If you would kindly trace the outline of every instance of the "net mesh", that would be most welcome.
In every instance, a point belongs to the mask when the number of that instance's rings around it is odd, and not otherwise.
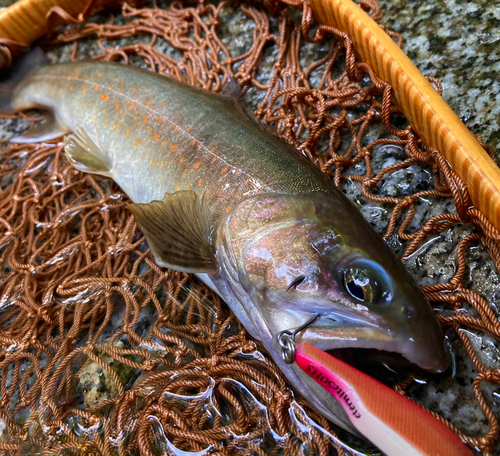
[[[8,145],[0,151],[0,329],[0,451],[4,454],[162,454],[179,450],[228,454],[350,454],[328,422],[312,410],[298,392],[292,392],[274,363],[211,291],[184,274],[157,267],[127,207],[127,198],[111,180],[78,172],[66,161],[60,140],[39,145]],[[366,63],[357,61],[349,38],[335,28],[314,25],[308,3],[289,0],[237,6],[253,25],[253,43],[241,53],[230,52],[224,41],[224,11],[232,6],[201,3],[137,9],[125,4],[118,24],[110,13],[107,24],[77,21],[46,40],[54,47],[72,43],[71,59],[79,58],[82,45],[97,40],[101,53],[93,58],[135,63],[209,90],[220,91],[229,78],[237,80],[244,94],[249,91],[260,94],[252,109],[255,117],[273,126],[276,132],[303,152],[340,187],[358,182],[361,199],[378,204],[392,214],[382,233],[389,240],[396,236],[404,242],[402,257],[410,257],[432,236],[464,224],[474,227],[459,239],[453,255],[457,271],[448,282],[423,286],[428,298],[437,305],[442,326],[457,334],[476,372],[471,389],[489,424],[483,435],[467,431],[436,415],[463,439],[486,455],[493,455],[499,424],[481,386],[500,384],[500,371],[482,363],[464,329],[479,330],[500,342],[500,325],[497,315],[484,298],[466,286],[466,255],[471,245],[484,245],[498,270],[500,233],[471,205],[467,189],[439,152],[425,146],[411,127],[405,124],[392,100],[392,89],[377,77]],[[385,196],[379,190],[386,177],[416,165],[433,171],[433,184],[427,189],[412,188],[405,195]],[[454,201],[451,211],[418,218],[418,203],[423,199]],[[385,146],[405,151],[401,158],[382,168],[375,155]],[[321,45],[324,55],[313,63],[303,64],[303,48]],[[377,3],[364,0],[359,4],[377,20],[381,17]],[[34,113],[2,116],[23,117],[33,123],[41,117]],[[413,382],[409,379],[395,386],[404,395]],[[373,124],[381,128],[376,140],[367,133]],[[7,54],[10,47],[3,43],[0,50]],[[276,51],[269,65],[269,48]],[[136,37],[133,45],[121,40]]]

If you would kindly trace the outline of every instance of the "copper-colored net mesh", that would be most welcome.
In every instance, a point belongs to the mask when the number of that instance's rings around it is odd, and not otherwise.
[[[41,145],[9,145],[0,154],[0,264],[0,451],[4,454],[161,454],[173,449],[231,454],[349,454],[334,438],[331,426],[286,386],[285,380],[268,356],[250,339],[232,314],[211,291],[184,275],[157,267],[126,206],[127,198],[111,180],[78,172],[65,159],[60,141]],[[464,286],[465,255],[470,244],[483,243],[498,269],[500,233],[471,205],[467,190],[439,152],[425,147],[410,127],[399,129],[390,124],[397,111],[391,100],[391,88],[378,79],[366,64],[356,61],[350,39],[334,28],[313,25],[308,5],[299,1],[268,1],[266,6],[276,15],[271,28],[269,10],[241,4],[241,12],[253,22],[253,43],[242,55],[231,55],[221,37],[221,15],[228,5],[194,4],[139,9],[123,6],[124,25],[87,23],[73,25],[51,38],[52,44],[73,43],[73,59],[79,55],[79,44],[97,39],[102,52],[95,58],[140,63],[162,73],[218,92],[229,76],[236,78],[244,93],[250,88],[263,94],[254,115],[273,126],[279,134],[302,150],[339,185],[352,180],[360,183],[362,196],[393,211],[384,236],[396,234],[407,243],[404,257],[413,254],[431,234],[442,233],[463,221],[478,229],[460,240],[456,252],[456,275],[446,283],[423,287],[431,301],[443,303],[440,321],[457,332],[477,373],[471,389],[490,426],[483,436],[473,436],[443,420],[466,441],[485,455],[492,455],[499,424],[481,390],[481,383],[500,384],[500,370],[487,368],[476,355],[464,328],[478,329],[500,341],[500,322],[484,298]],[[383,178],[415,164],[434,170],[434,187],[399,197],[381,197],[378,189]],[[418,200],[453,198],[457,212],[430,216],[418,229],[412,228]],[[407,157],[382,169],[375,167],[372,154],[387,144],[403,148]],[[300,51],[307,40],[326,49],[322,58],[304,68]],[[267,49],[274,44],[278,50],[267,77],[261,77]],[[375,123],[384,124],[383,139],[367,140],[367,130]],[[301,21],[293,22],[284,2],[303,10]],[[380,16],[377,4],[364,0],[361,5],[377,20]],[[159,51],[160,40],[179,53],[168,56]],[[117,39],[136,36],[139,44],[124,44]],[[411,381],[396,386],[404,394]],[[461,312],[465,308],[475,308],[475,314]],[[312,88],[313,75],[319,83]]]

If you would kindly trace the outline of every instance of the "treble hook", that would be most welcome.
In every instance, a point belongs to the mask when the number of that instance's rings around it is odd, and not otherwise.
[[[292,364],[295,360],[296,349],[295,338],[296,335],[316,321],[322,314],[318,313],[304,324],[294,330],[295,331],[286,330],[279,332],[277,338],[278,342],[281,348],[281,354],[283,359],[286,364]]]

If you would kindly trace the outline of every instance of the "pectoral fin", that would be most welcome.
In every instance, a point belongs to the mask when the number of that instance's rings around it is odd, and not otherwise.
[[[11,138],[9,142],[22,143],[29,143],[47,141],[61,137],[70,132],[68,128],[59,122],[55,116],[51,115],[50,117],[26,132],[18,136]]]
[[[111,165],[107,156],[93,141],[85,131],[81,127],[77,126],[76,132],[65,137],[65,151],[72,165],[79,170],[86,172],[108,176],[110,173]]]
[[[156,201],[146,204],[130,204],[130,208],[134,215],[137,223],[144,233],[157,262],[161,266],[184,272],[207,273],[215,273],[217,269],[217,261],[210,240],[211,220],[209,211],[203,199],[200,201],[196,193],[192,191],[182,191],[171,194],[167,193],[163,201]]]

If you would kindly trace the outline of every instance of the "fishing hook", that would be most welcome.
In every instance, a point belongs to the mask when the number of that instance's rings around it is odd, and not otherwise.
[[[288,330],[285,330],[278,333],[277,339],[281,349],[281,354],[283,359],[286,364],[292,364],[295,360],[296,349],[295,336],[300,332],[309,326],[317,320],[322,314],[318,313],[305,323],[299,327],[292,331]]]

